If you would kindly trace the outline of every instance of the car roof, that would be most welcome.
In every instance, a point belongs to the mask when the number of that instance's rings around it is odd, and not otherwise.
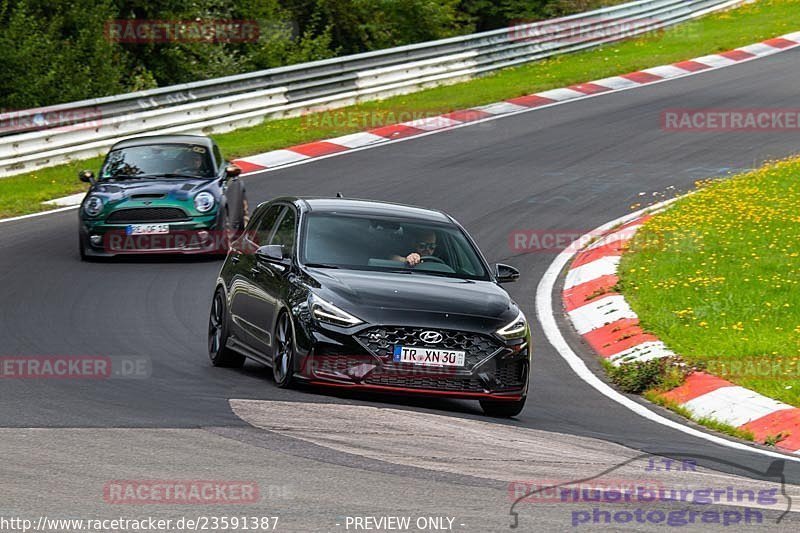
[[[147,145],[180,144],[189,144],[205,146],[211,150],[213,142],[209,137],[201,135],[148,135],[130,138],[120,141],[112,146],[111,150]]]
[[[393,217],[443,223],[453,223],[452,219],[441,211],[415,206],[381,201],[361,199],[345,198],[313,197],[295,197],[288,200],[304,205],[307,211],[312,212],[329,213],[333,212],[366,215],[386,216]]]

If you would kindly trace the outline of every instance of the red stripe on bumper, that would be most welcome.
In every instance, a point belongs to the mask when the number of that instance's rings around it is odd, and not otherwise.
[[[406,394],[429,396],[438,396],[469,399],[485,399],[514,401],[522,399],[522,394],[518,393],[481,393],[471,392],[441,391],[425,389],[415,389],[364,384],[351,384],[335,383],[316,380],[309,381],[310,385],[356,390],[383,392],[390,392]]]

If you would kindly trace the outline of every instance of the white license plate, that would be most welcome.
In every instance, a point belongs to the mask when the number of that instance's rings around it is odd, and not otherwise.
[[[169,233],[169,224],[134,224],[127,226],[126,231],[127,235],[140,235],[161,234],[165,234]]]
[[[465,352],[463,351],[396,345],[394,348],[393,357],[394,362],[411,363],[429,366],[464,366],[465,362]]]

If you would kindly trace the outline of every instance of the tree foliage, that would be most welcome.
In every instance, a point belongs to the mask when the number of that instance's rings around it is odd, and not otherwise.
[[[29,108],[211,78],[453,36],[500,27],[521,20],[535,20],[618,0],[189,0],[0,0],[0,110]],[[109,37],[107,24],[116,21],[201,21],[220,20],[257,21],[258,37],[256,41],[224,42],[165,40],[122,42]]]

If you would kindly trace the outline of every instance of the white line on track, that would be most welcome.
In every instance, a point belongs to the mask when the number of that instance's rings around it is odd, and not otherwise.
[[[4,219],[0,219],[0,223],[17,221],[20,220],[38,217],[51,214],[73,210],[78,208],[80,206],[71,206],[50,210],[35,213],[8,218]]]
[[[796,458],[789,455],[760,449],[704,432],[669,419],[652,411],[646,406],[635,401],[620,393],[604,382],[589,369],[585,363],[570,347],[558,326],[553,309],[553,292],[558,276],[577,252],[568,248],[556,257],[543,276],[537,288],[535,300],[536,312],[547,339],[558,353],[581,379],[605,396],[648,420],[719,445],[739,450],[791,461],[800,462],[800,458]],[[625,223],[641,216],[648,211],[666,206],[676,200],[673,199],[650,206],[607,223],[592,231],[587,235],[595,235],[609,230],[617,225]]]

